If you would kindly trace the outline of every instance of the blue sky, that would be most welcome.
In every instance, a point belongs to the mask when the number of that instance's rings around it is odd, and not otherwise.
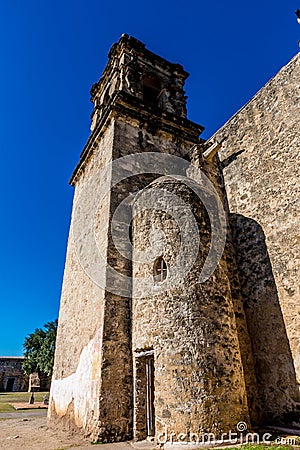
[[[237,0],[227,2],[194,0],[180,1],[119,1],[104,2],[92,0],[12,1],[0,0],[0,50],[1,54],[0,91],[1,104],[0,111],[2,173],[0,178],[2,199],[0,230],[1,249],[0,268],[1,323],[0,330],[0,355],[21,355],[24,337],[36,328],[57,317],[71,209],[73,190],[67,183],[89,134],[91,106],[89,99],[89,88],[99,78],[106,63],[110,46],[125,32],[143,41],[149,49],[172,61],[181,63],[191,75],[186,84],[189,118],[205,126],[203,137],[207,138],[217,129],[283,66],[297,53],[300,30],[294,11],[300,3],[282,0],[242,2]]]

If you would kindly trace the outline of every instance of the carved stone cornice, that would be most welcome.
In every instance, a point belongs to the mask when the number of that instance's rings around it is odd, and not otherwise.
[[[146,103],[139,99],[123,91],[116,91],[107,104],[102,113],[101,118],[90,136],[80,156],[80,159],[71,177],[69,183],[74,186],[81,170],[82,170],[97,144],[101,135],[106,128],[109,121],[113,118],[123,120],[133,120],[141,125],[141,127],[151,132],[164,132],[170,134],[171,136],[178,135],[184,140],[194,143],[199,143],[199,136],[205,128],[185,118],[162,110],[154,105]]]

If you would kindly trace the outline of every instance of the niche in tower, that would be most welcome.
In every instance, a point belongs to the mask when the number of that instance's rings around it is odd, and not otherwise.
[[[147,73],[143,78],[142,84],[143,86],[143,100],[148,103],[158,106],[159,100],[159,95],[161,91],[161,82],[158,77],[158,76],[152,73]]]

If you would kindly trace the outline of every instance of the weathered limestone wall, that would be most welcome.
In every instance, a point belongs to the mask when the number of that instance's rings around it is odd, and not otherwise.
[[[299,167],[300,112],[299,99],[300,55],[298,54],[230,120],[215,134],[218,139],[226,138],[220,153],[231,216],[231,224],[236,246],[239,275],[247,320],[252,342],[259,393],[262,402],[263,420],[272,421],[295,423],[299,422],[300,351],[299,321],[300,317],[299,266],[299,185],[300,171]]]
[[[216,156],[210,161],[203,159],[199,161],[193,151],[191,155],[191,161],[197,167],[200,163],[202,171],[212,183],[219,196],[223,204],[227,222],[227,237],[224,252],[224,257],[226,260],[227,270],[227,274],[230,284],[230,293],[234,310],[236,326],[243,367],[250,421],[248,427],[259,425],[261,418],[261,402],[257,390],[257,384],[251,339],[250,339],[246,315],[244,310],[243,299],[241,293],[241,289],[237,266],[237,258],[234,239],[230,225],[230,217],[224,179],[220,164],[219,158]],[[210,144],[206,141],[203,151]]]
[[[208,214],[196,195],[186,185],[167,177],[152,183],[145,191],[157,209],[140,212],[133,219],[133,272],[132,339],[133,350],[135,402],[136,412],[134,426],[135,436],[140,439],[145,437],[145,410],[143,410],[144,384],[140,378],[140,352],[154,351],[154,385],[155,397],[154,402],[156,438],[161,433],[167,434],[174,433],[173,440],[185,439],[189,440],[193,433],[213,432],[217,435],[235,428],[237,423],[242,420],[249,424],[249,418],[243,370],[235,318],[225,257],[221,260],[212,277],[203,283],[199,283],[199,276],[210,247],[211,232]],[[200,238],[200,250],[192,270],[175,286],[165,291],[159,291],[167,283],[172,269],[179,254],[180,246],[184,244],[187,254],[192,254],[197,233]],[[137,262],[137,251],[144,252],[152,245],[156,246],[157,256],[163,256],[167,265],[169,274],[166,280],[161,283],[154,280],[153,273],[154,257],[143,263]],[[157,290],[157,295],[143,296],[143,287],[137,283],[141,277],[151,279]],[[162,230],[165,236],[165,245],[162,251],[151,235],[156,228]],[[171,214],[167,212],[170,205],[169,193],[183,202],[179,209],[174,208]],[[196,234],[191,234],[188,220],[190,209],[196,220]],[[190,237],[187,243],[182,244],[182,235],[186,231]],[[134,203],[134,211],[139,205],[140,195]],[[163,190],[157,198],[156,189]],[[177,222],[180,216],[181,225]]]
[[[120,255],[112,240],[110,224],[116,208],[124,198],[149,184],[157,175],[143,173],[115,185],[114,168],[103,177],[101,170],[107,163],[127,155],[147,151],[160,151],[173,154],[179,147],[163,134],[151,134],[141,129],[138,120],[123,119],[109,121],[95,143],[93,153],[77,176],[64,279],[61,301],[54,370],[51,390],[49,414],[50,423],[83,429],[85,433],[104,441],[124,440],[132,437],[132,380],[130,299],[125,294],[130,295],[130,287],[119,285],[113,273],[108,271],[106,264],[131,278],[130,251],[127,259]],[[84,238],[84,242],[88,241],[85,218],[86,214],[90,216],[97,246],[87,245],[82,259],[82,248],[74,240]],[[101,289],[90,277],[94,265],[97,273],[99,267],[97,256],[99,249],[104,259],[104,263],[96,278],[101,280]],[[118,288],[122,296],[112,293],[111,288]],[[133,167],[124,165],[124,169],[132,173]],[[99,198],[103,193],[107,193],[100,202]],[[123,248],[126,254],[126,243]]]
[[[104,442],[129,439],[132,435],[132,423],[133,407],[132,398],[131,305],[123,286],[118,286],[124,297],[111,293],[110,289],[119,282],[103,265],[102,281],[107,290],[99,288],[88,276],[90,266],[97,265],[96,253],[100,250],[109,265],[130,278],[132,274],[130,250],[127,259],[121,256],[114,245],[111,234],[110,223],[117,207],[123,199],[146,186],[159,175],[154,173],[146,174],[141,166],[141,175],[129,178],[115,185],[114,169],[103,178],[102,167],[108,162],[130,154],[153,151],[184,156],[193,143],[175,138],[167,133],[147,128],[142,130],[138,121],[128,118],[124,120],[114,119],[108,123],[105,133],[98,138],[91,157],[77,178],[61,304],[54,372],[51,391],[49,418],[51,423],[83,429],[85,433]],[[176,419],[176,432],[203,432],[209,430],[219,433],[231,429],[242,419],[249,423],[249,418],[240,348],[250,357],[249,345],[244,338],[248,334],[239,335],[243,316],[238,300],[232,297],[225,258],[207,286],[193,285],[195,277],[199,276],[199,267],[184,281],[182,286],[161,299],[161,305],[152,302],[152,298],[144,300],[146,311],[152,310],[157,331],[157,317],[162,323],[159,344],[155,344],[161,355],[155,370],[163,374],[163,379],[156,378],[161,390],[161,397],[156,390],[157,414],[157,432],[164,431],[161,423],[171,427]],[[78,221],[77,209],[78,205],[94,219],[93,228],[98,248],[87,247],[88,260],[82,259],[81,250],[74,240],[86,232],[86,223]],[[146,325],[133,313],[133,328],[136,341],[133,350],[155,345],[139,341],[147,338],[153,324]],[[206,252],[210,244],[209,227],[205,211],[195,204],[195,211],[202,225],[206,224],[205,232],[200,231],[205,243]],[[173,232],[172,257],[177,254],[176,235],[172,222],[161,213],[158,218],[150,218]],[[220,183],[217,166],[206,167],[206,172],[215,171],[211,178],[213,183]],[[135,163],[125,163],[124,170],[133,173]],[[169,336],[173,321],[180,329]],[[99,204],[97,199],[100,193],[108,192]],[[175,405],[178,394],[181,398],[180,409]],[[178,385],[175,391],[166,387],[173,386],[174,382]],[[169,403],[163,404],[164,395],[170,399]],[[197,264],[203,264],[204,252]],[[170,314],[165,317],[166,304]],[[164,372],[164,366],[169,364],[168,372]],[[249,370],[246,378],[253,379]],[[117,244],[122,244],[123,234]],[[186,325],[191,329],[187,334]],[[126,242],[123,248],[126,254]],[[223,192],[218,188],[221,197]]]
[[[170,63],[146,49],[144,44],[129,36],[123,34],[120,40],[110,49],[108,62],[100,79],[91,89],[91,100],[94,104],[91,133],[70,181],[75,188],[75,193],[60,311],[54,372],[51,393],[49,418],[51,424],[57,420],[81,429],[104,442],[129,439],[132,434],[132,366],[131,343],[131,250],[119,231],[124,225],[126,218],[114,227],[113,218],[121,202],[156,178],[156,167],[149,171],[135,162],[124,163],[124,167],[110,167],[103,173],[102,168],[108,162],[117,160],[122,156],[143,152],[159,152],[172,154],[179,149],[179,153],[185,154],[187,149],[182,144],[190,146],[198,141],[198,137],[203,128],[186,120],[186,99],[183,87],[188,75],[180,65]],[[127,175],[125,180],[115,181],[123,171]],[[140,175],[132,176],[132,170],[140,167]],[[113,231],[118,236],[114,241]]]
[[[107,274],[106,284],[109,288],[121,292],[123,297],[116,294],[106,294],[107,298],[105,309],[103,344],[103,352],[106,362],[103,372],[103,379],[101,391],[100,415],[103,411],[103,426],[99,428],[99,437],[102,441],[123,440],[132,436],[133,401],[131,335],[132,320],[131,313],[131,281],[127,293],[125,288],[111,272]],[[192,143],[182,141],[178,145],[178,140],[168,133],[160,131],[155,127],[146,125],[142,127],[139,119],[119,116],[115,121],[113,152],[112,159],[117,162],[112,171],[112,181],[110,211],[110,221],[112,220],[118,206],[125,199],[141,190],[157,177],[161,176],[160,167],[151,165],[151,158],[144,163],[140,163],[134,159],[120,163],[120,158],[131,155],[149,152],[183,155]],[[131,250],[128,246],[130,236],[122,231],[118,234],[118,226],[114,230],[117,234],[117,243],[123,254],[127,254],[127,258],[123,257],[114,245],[110,229],[109,232],[107,258],[108,264],[124,275],[132,278]],[[116,184],[116,178],[123,170],[126,177],[123,181]],[[130,223],[131,218],[121,217],[122,221]],[[137,170],[139,175],[132,176]]]
[[[61,300],[53,376],[51,388],[49,415],[50,423],[54,423],[58,420],[59,424],[70,427],[83,428],[85,433],[94,433],[98,427],[101,378],[102,348],[105,294],[104,288],[98,286],[88,275],[89,268],[75,241],[81,233],[87,233],[86,225],[84,221],[85,215],[75,213],[77,203],[88,211],[93,222],[93,228],[96,235],[100,232],[101,238],[97,240],[98,247],[94,246],[87,247],[84,253],[88,255],[88,263],[91,267],[96,259],[99,249],[106,258],[107,248],[107,232],[109,221],[109,188],[110,184],[109,173],[107,180],[99,179],[101,169],[111,158],[113,141],[114,127],[113,122],[106,133],[98,138],[95,147],[93,157],[86,166],[76,184],[73,209]],[[108,190],[108,194],[99,206],[94,194],[96,185],[102,186],[104,193]],[[100,278],[105,279],[105,266],[98,267]]]
[[[248,325],[243,303],[243,298],[241,294],[241,288],[237,265],[237,258],[232,233],[228,225],[227,240],[225,251],[228,277],[230,282],[230,288],[233,306],[234,308],[237,331],[244,372],[244,378],[246,387],[247,401],[249,410],[250,422],[248,428],[259,425],[261,420],[262,410],[260,396],[258,395],[256,374],[255,373],[255,363],[253,355],[251,339],[249,333]]]

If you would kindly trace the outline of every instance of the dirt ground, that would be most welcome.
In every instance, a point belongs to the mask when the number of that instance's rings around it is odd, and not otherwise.
[[[143,441],[139,443],[127,442],[108,444],[93,444],[88,440],[83,439],[79,436],[66,432],[50,429],[47,425],[46,411],[41,411],[36,413],[28,412],[0,414],[0,449],[7,450],[94,450],[98,449],[105,450],[154,450],[155,446],[152,443]],[[298,445],[292,449],[300,450]],[[233,446],[225,446],[228,447],[237,447],[237,445]],[[171,450],[178,450],[178,447]],[[272,450],[276,447],[272,445]],[[291,446],[285,448],[289,450]]]
[[[73,450],[88,450],[100,448],[100,445],[92,445],[89,441],[68,433],[54,430],[47,427],[47,422],[46,415],[25,417],[16,412],[12,418],[0,419],[0,449],[11,450]],[[130,450],[134,448],[128,443],[121,443],[119,444],[113,444],[101,445],[102,450]]]

